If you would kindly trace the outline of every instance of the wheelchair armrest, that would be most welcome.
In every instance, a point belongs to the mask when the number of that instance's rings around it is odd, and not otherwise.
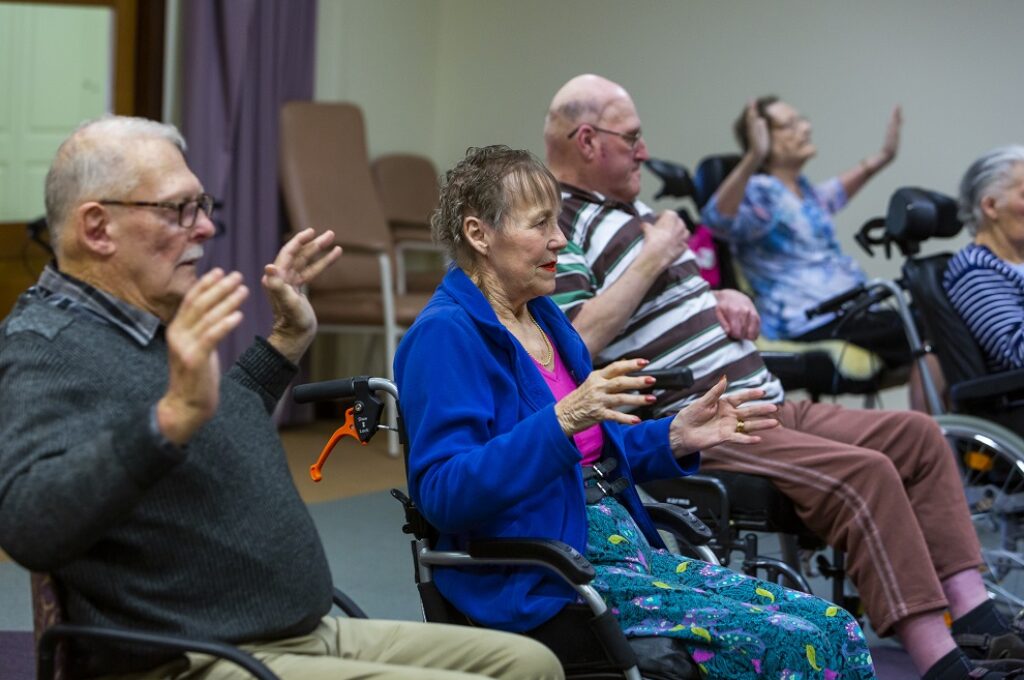
[[[684,541],[693,546],[707,545],[714,538],[710,528],[690,511],[685,508],[668,503],[646,503],[644,507],[656,525],[675,534]]]
[[[790,376],[797,375],[805,376],[809,375],[828,376],[836,372],[836,366],[830,353],[826,350],[809,348],[805,351],[790,352],[774,351],[767,351],[761,352],[761,356],[768,370],[777,376],[782,375]]]
[[[144,646],[183,652],[196,652],[213,656],[229,661],[243,669],[258,680],[279,680],[277,676],[263,663],[250,654],[228,644],[169,635],[128,630],[66,623],[59,623],[47,629],[42,635],[39,642],[37,667],[39,680],[50,680],[54,675],[54,661],[57,641],[63,638],[88,638],[113,642],[131,643]]]
[[[595,576],[595,570],[586,558],[572,547],[562,541],[543,539],[488,539],[471,541],[467,550],[470,557],[492,560],[528,560],[542,563],[559,573],[570,582],[579,585],[588,584]]]
[[[992,399],[1015,393],[1024,395],[1024,369],[1013,370],[966,380],[955,384],[950,387],[950,396],[954,404],[958,405],[971,401]]]
[[[768,370],[773,374],[786,373],[805,373],[807,369],[806,353],[793,352],[772,352],[761,352],[761,356]]]

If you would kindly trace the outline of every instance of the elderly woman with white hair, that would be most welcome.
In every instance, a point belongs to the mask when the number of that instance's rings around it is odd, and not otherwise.
[[[959,198],[959,216],[973,237],[973,241],[956,254],[949,263],[943,283],[949,297],[983,351],[989,368],[993,372],[1024,368],[1024,145],[1011,145],[992,150],[973,162],[961,180]]]

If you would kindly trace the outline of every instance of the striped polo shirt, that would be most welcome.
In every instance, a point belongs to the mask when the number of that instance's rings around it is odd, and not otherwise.
[[[754,343],[728,338],[717,318],[715,298],[700,273],[694,254],[688,248],[672,265],[656,278],[625,327],[612,342],[595,357],[595,365],[604,365],[621,358],[647,358],[653,370],[687,365],[693,372],[696,383],[689,389],[661,394],[657,409],[659,414],[674,412],[704,392],[724,374],[729,378],[729,391],[757,387],[766,390],[765,401],[780,402],[785,398],[781,383],[766,369]],[[563,183],[559,224],[569,243],[559,255],[554,300],[572,320],[585,302],[613,285],[640,253],[644,237],[642,224],[656,221],[656,215],[644,203],[625,204]]]

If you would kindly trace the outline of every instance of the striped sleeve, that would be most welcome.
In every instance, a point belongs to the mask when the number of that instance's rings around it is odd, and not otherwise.
[[[985,354],[990,368],[996,370],[1007,370],[1024,367],[1024,278],[985,248],[969,246],[952,258],[944,278],[944,285],[951,302],[963,319]]]
[[[566,246],[559,254],[557,262],[556,283],[556,289],[552,299],[571,320],[579,311],[583,303],[594,297],[597,286],[593,273],[586,260],[584,252],[576,243],[569,241]]]

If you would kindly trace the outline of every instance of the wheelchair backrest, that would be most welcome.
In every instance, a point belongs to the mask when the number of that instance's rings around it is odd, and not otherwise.
[[[988,374],[983,354],[966,325],[948,298],[942,284],[942,279],[951,255],[947,252],[926,257],[908,258],[903,265],[903,282],[911,294],[925,327],[925,334],[934,347],[947,382],[951,385]]]
[[[708,156],[700,161],[693,177],[694,191],[694,199],[699,209],[703,209],[725,179],[740,161],[740,156],[736,154],[720,154]]]

